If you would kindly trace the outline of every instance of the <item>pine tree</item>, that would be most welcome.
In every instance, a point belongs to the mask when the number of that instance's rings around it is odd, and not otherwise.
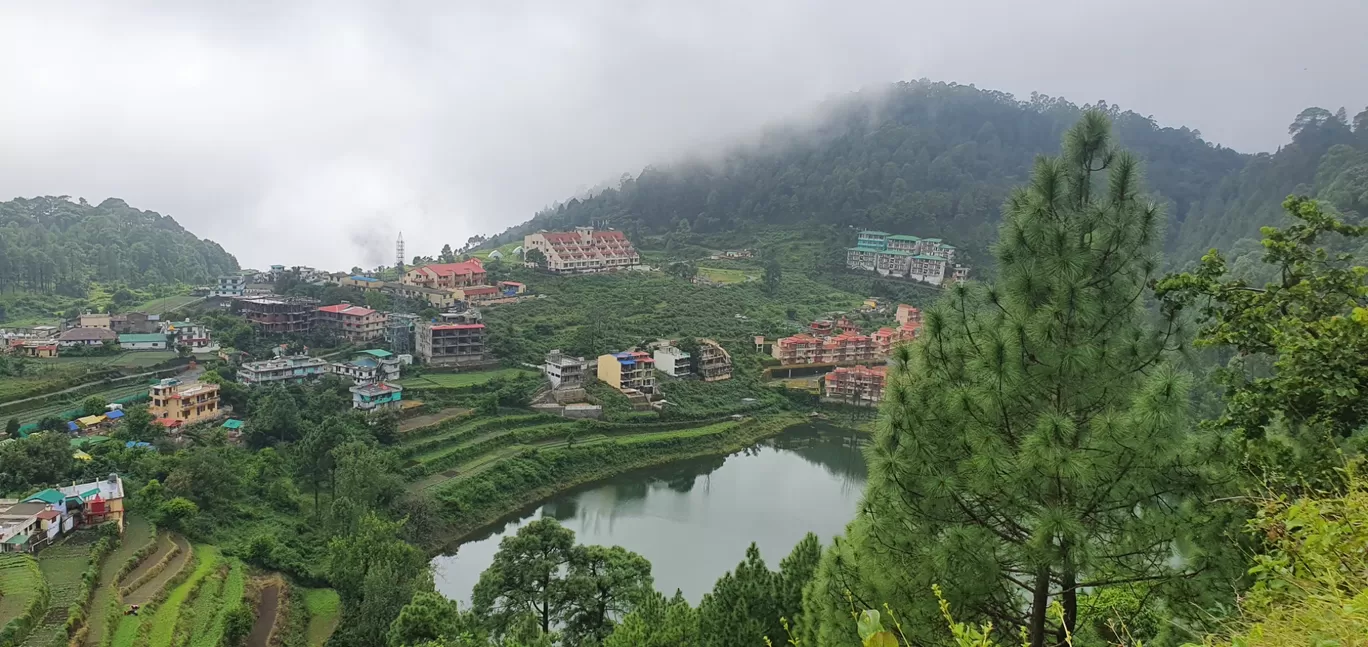
[[[1146,323],[1148,286],[1157,267],[1159,208],[1144,199],[1137,160],[1111,147],[1109,122],[1103,113],[1089,112],[1066,134],[1061,157],[1037,160],[1029,186],[1016,190],[1007,201],[996,254],[1000,274],[993,285],[956,285],[926,316],[921,341],[895,351],[877,438],[868,452],[871,474],[861,511],[845,537],[829,550],[807,594],[804,632],[812,645],[857,644],[850,604],[876,610],[889,603],[907,628],[930,636],[944,627],[930,587],[938,583],[959,619],[990,623],[1012,640],[1024,628],[1033,647],[1063,640],[1062,629],[1046,610],[1057,599],[1066,625],[1077,628],[1082,592],[1134,585],[1161,599],[1208,566],[1201,555],[1174,556],[1186,533],[1203,526],[1190,505],[1208,482],[1202,438],[1188,433],[1186,415],[1189,379],[1167,362],[1182,332],[1171,318],[1157,329]]]
[[[746,557],[733,572],[726,573],[716,584],[713,591],[704,596],[698,608],[700,644],[704,647],[749,647],[763,644],[767,636],[775,643],[782,643],[784,633],[779,621],[781,612],[775,594],[774,582],[776,575],[767,568],[755,544],[751,544],[746,553]]]

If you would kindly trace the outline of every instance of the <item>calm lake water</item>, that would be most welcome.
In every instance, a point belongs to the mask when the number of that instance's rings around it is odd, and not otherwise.
[[[750,543],[756,541],[767,564],[773,569],[807,532],[815,532],[826,545],[853,518],[868,473],[858,444],[862,437],[848,430],[819,424],[803,424],[741,452],[722,458],[690,460],[626,475],[564,494],[459,546],[454,553],[436,557],[433,562],[437,590],[466,604],[482,571],[488,567],[502,537],[516,532],[521,525],[545,516],[553,517],[575,532],[579,544],[620,545],[651,561],[657,590],[669,595],[679,588],[692,603],[697,603],[723,573],[736,568]]]

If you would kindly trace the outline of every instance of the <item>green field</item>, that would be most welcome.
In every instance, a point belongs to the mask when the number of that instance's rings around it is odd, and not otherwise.
[[[170,647],[183,606],[204,579],[214,572],[221,563],[221,554],[216,547],[208,545],[196,545],[195,550],[195,566],[189,577],[172,589],[165,601],[158,606],[152,620],[150,647]]]
[[[117,355],[90,357],[61,357],[37,361],[59,365],[83,365],[94,368],[144,368],[169,360],[177,358],[178,354],[174,351],[169,350],[165,351],[150,350],[148,351],[133,351],[121,353]]]
[[[191,304],[203,300],[205,297],[197,297],[186,295],[180,295],[160,298],[152,300],[135,307],[131,308],[132,311],[159,315]]]
[[[340,615],[340,600],[336,591],[332,589],[304,589],[303,594],[306,609],[309,615],[308,634],[308,647],[323,647],[335,629]]]
[[[0,628],[25,612],[29,604],[38,593],[42,583],[42,574],[33,559],[27,555],[5,554],[0,556]]]
[[[425,388],[462,388],[481,384],[497,378],[511,379],[523,375],[537,375],[532,370],[510,368],[497,370],[466,373],[438,373],[403,379],[398,383],[403,387],[420,389]]]
[[[737,269],[726,269],[710,267],[698,267],[697,270],[699,276],[715,282],[728,284],[735,283],[740,283],[757,278],[756,276]]]
[[[79,600],[82,576],[88,567],[94,536],[88,535],[75,535],[56,545],[47,547],[38,553],[39,567],[49,587],[50,597],[46,613],[42,622],[31,630],[26,640],[21,644],[25,647],[46,647],[65,635],[65,625],[69,606]]]
[[[108,402],[139,394],[147,394],[149,389],[149,383],[137,380],[131,383],[76,397],[69,400],[52,402],[16,413],[6,414],[3,418],[16,417],[22,424],[35,423],[48,415],[59,415],[64,412],[80,408],[81,402],[90,397],[97,396]]]
[[[222,639],[227,612],[235,601],[242,599],[245,591],[245,577],[243,564],[232,559],[225,579],[213,590],[202,590],[197,597],[194,607],[194,622],[193,631],[189,647],[218,647]]]
[[[112,597],[117,594],[117,583],[115,577],[126,561],[153,538],[154,529],[151,524],[139,515],[130,514],[127,518],[123,539],[119,545],[106,559],[101,568],[100,580],[92,598],[87,617],[88,627],[87,644],[99,645],[107,631],[107,614],[103,612],[110,607]]]

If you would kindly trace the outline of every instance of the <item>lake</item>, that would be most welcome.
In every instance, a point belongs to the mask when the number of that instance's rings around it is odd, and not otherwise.
[[[849,430],[822,424],[803,424],[750,448],[726,457],[690,460],[628,474],[560,495],[530,511],[526,511],[460,545],[453,554],[440,555],[433,560],[436,588],[445,595],[466,604],[482,571],[491,563],[501,538],[528,522],[550,515],[575,532],[580,544],[619,545],[644,556],[652,563],[656,589],[670,596],[677,588],[695,605],[724,573],[735,568],[752,542],[757,543],[768,566],[773,570],[807,532],[815,532],[826,546],[854,516],[868,473],[859,445],[864,436]]]

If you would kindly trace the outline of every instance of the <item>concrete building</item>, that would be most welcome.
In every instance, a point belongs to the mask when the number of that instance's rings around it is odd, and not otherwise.
[[[402,369],[403,361],[391,352],[379,349],[371,349],[357,354],[349,361],[332,363],[329,368],[329,372],[349,380],[358,385],[373,384],[381,382],[398,380]]]
[[[229,298],[242,296],[245,292],[247,282],[246,277],[240,274],[234,275],[219,276],[216,284],[211,290],[209,296],[214,297],[225,297]]]
[[[236,370],[237,382],[247,385],[277,383],[294,383],[319,378],[328,372],[329,364],[326,360],[305,355],[279,357],[274,359],[244,363]]]
[[[773,344],[772,355],[784,365],[805,364],[832,364],[870,362],[879,360],[880,354],[872,337],[852,332],[847,332],[824,338],[811,335],[806,333],[779,339]]]
[[[479,259],[474,258],[457,263],[431,264],[411,269],[404,275],[401,282],[407,285],[419,286],[431,288],[447,289],[484,284],[487,275]]]
[[[701,378],[708,382],[725,380],[732,378],[732,363],[730,355],[718,342],[710,339],[699,339],[699,356],[694,363]]]
[[[496,287],[485,285],[477,285],[453,289],[453,292],[459,299],[467,302],[473,304],[500,298],[503,296]]]
[[[160,318],[156,315],[149,315],[144,313],[130,312],[131,313],[110,315],[110,327],[117,334],[147,334],[159,332],[161,325]]]
[[[575,388],[583,385],[586,362],[584,358],[567,355],[558,350],[551,350],[545,357],[543,369],[554,388]]]
[[[397,283],[391,283],[386,286],[385,291],[401,297],[424,302],[436,309],[445,310],[452,307],[460,299],[455,289],[443,288],[435,288]]]
[[[900,324],[906,324],[910,322],[915,322],[920,324],[922,317],[920,310],[907,304],[898,304],[895,314],[895,320]]]
[[[271,334],[305,333],[312,330],[317,313],[318,301],[311,299],[296,297],[260,297],[234,299],[232,308],[233,312],[243,317],[259,331]]]
[[[98,328],[108,330],[112,330],[112,322],[111,315],[104,313],[84,313],[78,316],[77,326],[81,328]]]
[[[338,284],[344,287],[355,287],[363,290],[377,290],[387,287],[387,282],[374,277],[359,275],[352,275],[339,278]]]
[[[674,345],[662,345],[653,352],[653,358],[656,369],[672,377],[681,377],[691,374],[691,355]]]
[[[219,405],[219,385],[205,382],[183,382],[173,377],[161,380],[151,387],[148,408],[149,413],[169,427],[191,424],[221,416],[223,413]]]
[[[31,358],[54,358],[59,356],[59,348],[56,342],[51,340],[23,339],[16,338],[8,340],[8,344],[0,347],[11,354]]]
[[[526,235],[523,246],[527,252],[538,250],[546,257],[547,269],[556,273],[572,273],[605,271],[638,265],[641,259],[632,244],[621,231],[596,231],[590,227],[576,227],[573,232],[542,232]]]
[[[212,341],[210,330],[206,326],[188,321],[166,322],[163,327],[165,333],[169,336],[172,347],[186,346],[190,348],[192,352],[199,353],[215,352],[220,347]]]
[[[375,310],[346,303],[318,307],[315,322],[317,328],[330,330],[347,341],[368,341],[384,336],[385,316]]]
[[[167,335],[159,333],[153,333],[149,334],[128,334],[118,335],[118,341],[120,349],[133,351],[140,350],[164,350],[168,349],[168,340]]]
[[[349,389],[352,394],[353,408],[366,412],[380,411],[391,409],[399,409],[402,405],[402,387],[396,384],[381,382],[380,383],[354,386]]]
[[[885,366],[870,367],[861,365],[850,367],[838,367],[823,377],[823,396],[826,400],[862,406],[877,406],[883,397],[887,370]]]
[[[33,553],[73,531],[113,522],[122,532],[124,511],[124,494],[122,481],[117,474],[110,474],[106,479],[42,490],[22,499],[0,499],[0,553]]]
[[[625,351],[620,353],[600,355],[597,359],[597,378],[627,395],[642,394],[649,398],[656,394],[655,360],[648,354],[641,351]]]
[[[847,248],[847,268],[876,272],[882,275],[906,278],[938,285],[959,280],[967,280],[969,268],[955,263],[956,248],[944,243],[942,239],[890,234],[886,232],[868,230],[859,232],[856,247]]]
[[[503,296],[515,296],[525,293],[526,287],[522,282],[508,281],[499,281],[496,286]]]
[[[108,342],[115,342],[118,336],[110,330],[103,328],[72,328],[60,334],[57,339],[58,345],[63,347],[82,346],[98,346]]]
[[[487,361],[484,339],[485,325],[481,323],[444,323],[420,322],[415,333],[417,354],[425,363],[437,366],[457,366],[479,364]]]

